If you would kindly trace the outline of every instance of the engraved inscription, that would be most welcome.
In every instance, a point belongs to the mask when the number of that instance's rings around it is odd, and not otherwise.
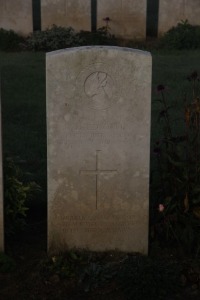
[[[65,231],[72,232],[74,233],[79,231],[86,232],[102,232],[106,233],[111,232],[118,232],[123,231],[125,232],[129,230],[133,230],[136,224],[132,218],[125,220],[119,220],[119,221],[99,219],[99,221],[97,217],[97,220],[82,220],[78,221],[74,220],[64,220],[63,224],[63,228]]]
[[[74,125],[73,123],[73,128],[71,125],[71,129],[78,130],[86,130],[91,131],[102,130],[106,131],[111,130],[125,130],[125,125],[122,123],[118,121],[108,122],[109,121],[104,121],[100,122],[94,121],[85,120],[80,118]]]
[[[97,215],[93,216],[75,215],[67,215],[63,217],[65,221],[95,221],[100,220],[102,222],[109,222],[113,220],[111,216],[105,216],[104,214],[104,217]],[[117,215],[116,218],[118,222],[121,221],[123,221],[125,219],[127,221],[131,221],[137,217],[134,215]]]
[[[112,79],[107,73],[98,71],[89,75],[86,79],[84,83],[84,88],[86,96],[90,98],[90,104],[92,108],[97,109],[106,109],[110,107],[113,93],[113,83]]]
[[[139,141],[143,138],[142,137],[134,136],[129,132],[125,132],[125,134],[122,130],[120,133],[116,131],[116,132],[112,131],[112,137],[109,132],[107,133],[99,131],[100,132],[91,131],[87,131],[83,132],[80,130],[71,130],[66,137],[66,143],[65,147],[68,149],[71,148],[71,149],[75,147],[77,145],[85,145],[86,143],[92,145],[96,145],[97,147],[101,147],[104,145],[115,145],[113,144],[123,145],[126,143],[135,145],[136,142],[141,142]]]
[[[81,170],[79,171],[80,175],[95,175],[96,177],[96,209],[98,209],[99,193],[99,176],[103,174],[116,174],[117,172],[117,170],[101,170],[99,166],[99,153],[102,151],[100,150],[96,150],[96,169],[94,170]]]

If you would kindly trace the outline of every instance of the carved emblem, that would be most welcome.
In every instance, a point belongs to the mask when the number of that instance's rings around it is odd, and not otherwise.
[[[113,94],[113,83],[112,79],[107,73],[99,71],[92,73],[86,78],[84,85],[84,88],[86,96],[90,99],[90,105],[95,109],[106,109],[110,107]]]

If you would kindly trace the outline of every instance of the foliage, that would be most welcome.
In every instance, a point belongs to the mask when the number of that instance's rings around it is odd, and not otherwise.
[[[20,176],[21,176],[19,168],[15,165],[12,159],[6,159],[4,166],[4,188],[5,210],[5,217],[6,227],[5,225],[6,230],[5,231],[7,236],[12,235],[23,229],[26,224],[26,214],[28,209],[27,204],[27,200],[32,196],[34,192],[40,189],[38,185],[34,182],[32,182],[25,184],[20,180]]]
[[[88,45],[110,45],[116,42],[114,35],[111,35],[109,26],[107,26],[100,28],[95,32],[83,31],[77,32],[71,27],[66,28],[59,26],[53,25],[53,27],[49,29],[42,31],[37,31],[31,34],[28,38],[26,42],[26,48],[30,50],[37,51],[51,51],[71,47],[81,46]]]
[[[105,26],[98,29],[95,32],[83,31],[80,32],[80,36],[82,41],[82,45],[113,45],[117,43],[115,36],[110,33],[110,28],[107,26]]]
[[[169,116],[173,108],[168,105],[166,97],[166,87],[162,85],[157,86],[157,90],[160,95],[159,101],[161,106],[158,120],[163,129],[162,132],[163,136],[154,144],[154,156],[157,162],[157,168],[153,171],[151,190],[153,197],[153,220],[154,224],[152,232],[152,236],[162,242],[179,246],[180,251],[183,253],[199,255],[200,249],[200,155],[200,93],[199,78],[196,71],[186,78],[191,86],[191,92],[184,94],[182,117],[178,119],[180,124],[172,125],[172,118]],[[174,134],[176,127],[179,127],[179,135]]]
[[[70,251],[56,256],[50,257],[42,261],[40,265],[40,270],[42,277],[44,277],[48,280],[55,279],[56,275],[58,280],[67,279],[72,279],[76,281],[81,289],[82,289],[87,293],[98,288],[115,276],[117,272],[116,269],[116,263],[114,263],[114,268],[112,263],[108,262],[106,263],[101,261],[103,256],[113,257],[110,254],[94,253],[86,251]]]
[[[70,27],[66,28],[59,26],[53,25],[52,28],[42,31],[36,31],[31,34],[26,41],[27,49],[35,51],[51,51],[70,47],[74,47],[78,46],[82,44],[82,40],[79,35],[79,34],[75,32],[73,28]]]
[[[68,252],[62,255],[54,256],[43,261],[40,267],[41,277],[50,282],[70,281],[75,282],[79,292],[83,292],[89,294],[104,290],[106,295],[107,290],[114,291],[124,295],[123,299],[136,299],[140,300],[147,299],[168,299],[181,291],[181,275],[183,271],[183,266],[177,261],[161,259],[152,259],[148,257],[137,254],[129,254],[113,252],[96,253],[80,251],[78,252]]]
[[[126,299],[129,300],[135,299],[139,300],[152,299],[164,299],[173,295],[179,291],[181,287],[180,274],[181,271],[178,263],[172,262],[167,263],[163,260],[158,260],[138,255],[132,255],[127,257],[127,258],[121,266],[121,270],[118,273],[118,286],[123,290],[126,295]]]
[[[0,28],[0,50],[7,51],[12,51],[19,50],[21,46],[20,45],[24,42],[24,38],[12,30],[6,30],[2,28]]]
[[[60,277],[58,278],[71,278],[75,276],[76,269],[79,264],[80,264],[81,258],[81,257],[74,252],[70,251],[72,252],[69,252],[64,255],[59,255],[47,258],[47,259],[41,262],[40,269],[41,273],[46,277],[51,277],[49,276],[56,275]]]
[[[141,254],[128,254],[115,251],[109,252],[72,251],[46,258],[45,251],[41,251],[41,246],[35,248],[36,239],[38,245],[41,241],[38,235],[34,236],[29,241],[28,249],[26,240],[16,244],[13,248],[13,256],[17,258],[16,263],[15,272],[6,276],[0,272],[0,279],[3,278],[4,285],[2,286],[1,293],[3,299],[7,299],[8,291],[9,291],[9,300],[17,295],[17,299],[27,299],[30,293],[34,299],[43,299],[48,289],[49,299],[66,299],[66,294],[71,299],[102,299],[102,294],[105,299],[144,300],[158,299],[162,300],[173,299],[199,299],[200,267],[200,260],[183,260],[175,259],[171,256],[166,258],[161,255],[159,259],[140,255]],[[29,255],[24,255],[24,246],[30,251]],[[1,268],[1,254],[0,256],[0,270]]]
[[[161,38],[160,45],[162,47],[174,49],[195,49],[200,47],[200,26],[194,26],[188,23],[187,19],[186,21],[180,21],[176,27],[172,27],[169,31],[165,33],[163,37]]]
[[[77,32],[71,27],[64,27],[53,25],[52,27],[47,29],[43,31],[36,31],[30,34],[26,39],[16,33],[12,30],[0,29],[0,50],[6,51],[13,50],[11,51],[23,49],[23,50],[40,51],[52,51],[65,48],[81,46],[88,45],[111,45],[116,43],[116,39],[110,32],[110,27],[107,25],[99,29],[95,32],[83,31]]]
[[[116,277],[117,270],[116,269],[116,264],[111,263],[103,264],[102,262],[96,261],[89,261],[82,270],[81,273],[80,277],[79,282],[82,286],[85,292],[89,292],[98,288],[109,282]]]
[[[91,262],[86,266],[81,275],[79,282],[83,284],[85,293],[86,292],[88,292],[93,289],[97,288],[100,283],[101,275],[103,269],[101,265],[97,262]]]
[[[11,258],[3,253],[0,252],[0,273],[5,273],[13,271],[16,267],[15,261]]]

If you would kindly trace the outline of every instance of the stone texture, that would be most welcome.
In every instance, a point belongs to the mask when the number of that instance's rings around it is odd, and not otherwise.
[[[106,25],[105,24],[104,18],[108,17],[112,20],[109,23],[110,30],[112,34],[114,34],[118,37],[129,39],[146,39],[146,22],[147,4],[147,0],[134,1],[136,0],[98,0],[97,12],[98,28]]]
[[[57,252],[72,248],[81,248],[99,251],[118,249],[124,251],[147,253],[148,246],[149,168],[150,134],[151,73],[151,55],[147,52],[125,48],[111,47],[82,47],[48,53],[46,58],[47,78],[47,117],[48,139],[48,248],[50,252]]]
[[[70,26],[77,30],[91,30],[91,0],[53,0],[41,0],[41,11],[42,25],[42,29],[44,30],[49,27],[50,27],[54,24],[58,26],[68,27]]]
[[[0,252],[3,252],[4,250],[4,224],[3,201],[3,180],[2,163],[2,151],[1,128],[1,78],[0,81]]]
[[[159,3],[159,16],[158,33],[160,37],[162,35],[172,27],[178,25],[176,24],[182,20],[188,20],[190,24],[194,25],[198,25],[200,24],[199,20],[200,10],[200,1],[198,0],[160,0]]]
[[[3,28],[7,30],[13,30],[21,34],[26,35],[33,31],[32,7],[32,0],[0,0],[0,28]]]

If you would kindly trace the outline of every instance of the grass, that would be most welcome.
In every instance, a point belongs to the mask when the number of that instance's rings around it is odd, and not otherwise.
[[[195,70],[200,71],[200,65],[197,64],[200,58],[200,51],[198,50],[190,51],[159,51],[153,52],[153,65],[152,88],[152,140],[154,140],[157,133],[156,120],[156,115],[159,108],[159,104],[153,101],[160,97],[156,94],[156,89],[157,85],[162,84],[167,86],[168,94],[167,98],[168,98],[169,105],[177,106],[177,113],[183,109],[183,97],[185,93],[189,88],[189,83],[185,78]],[[175,114],[174,119],[177,118]]]
[[[7,274],[0,274],[0,281],[3,282],[3,287],[0,291],[0,299],[27,299],[31,294],[31,299],[64,299],[67,293],[70,299],[104,299],[133,299],[135,293],[139,293],[136,299],[147,299],[149,295],[144,294],[145,291],[153,291],[150,285],[154,284],[155,294],[159,291],[160,299],[187,299],[199,299],[199,281],[188,279],[191,272],[191,264],[182,262],[181,266],[175,262],[173,257],[164,259],[166,264],[160,269],[160,261],[138,258],[134,256],[116,257],[110,261],[106,258],[89,256],[84,263],[84,276],[82,282],[78,284],[73,276],[69,278],[62,278],[59,272],[64,270],[60,266],[49,264],[46,255],[46,230],[44,222],[41,230],[40,224],[33,227],[22,235],[19,240],[12,240],[7,248],[7,253],[14,258],[14,263],[4,257],[0,258],[4,268],[18,267]],[[0,52],[0,59],[2,90],[3,149],[4,157],[11,156],[25,172],[24,176],[27,181],[34,180],[43,187],[43,193],[38,201],[46,202],[46,123],[45,100],[45,53],[6,53]],[[159,136],[159,128],[156,121],[160,105],[155,101],[158,97],[155,90],[158,84],[168,85],[168,98],[170,103],[177,105],[175,121],[183,106],[182,101],[183,95],[188,84],[186,80],[187,75],[199,67],[200,51],[172,51],[153,51],[152,106],[152,144]],[[108,268],[109,282],[102,278],[103,270]],[[177,283],[171,276],[178,271]],[[175,288],[171,295],[167,298],[170,287]],[[199,268],[193,270],[198,277],[200,272]],[[71,268],[64,264],[67,274]],[[85,286],[88,290],[88,279],[90,291],[86,293]],[[115,273],[122,276],[116,280]],[[109,266],[114,266],[114,274]],[[123,280],[122,284],[119,288],[119,280]],[[181,292],[176,289],[176,285],[181,288]],[[98,286],[101,281],[103,279],[103,286]],[[174,286],[169,282],[173,279]],[[174,121],[175,131],[177,123]],[[52,273],[55,267],[57,271]],[[162,286],[158,286],[161,281]],[[166,287],[162,285],[166,282]]]
[[[42,203],[46,202],[46,124],[45,85],[45,53],[30,53],[0,53],[1,83],[2,89],[1,93],[2,101],[3,153],[4,159],[11,156],[24,172],[24,181],[36,181],[42,188],[41,198],[37,200]]]

